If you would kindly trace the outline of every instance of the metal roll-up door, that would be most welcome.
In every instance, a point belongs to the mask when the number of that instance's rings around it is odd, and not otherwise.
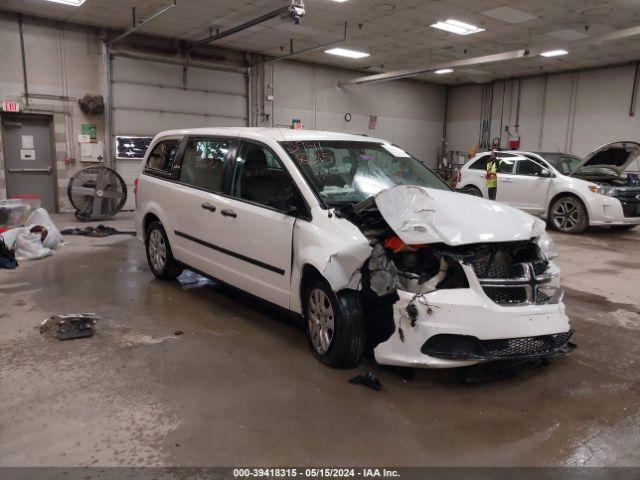
[[[189,67],[186,76],[186,85],[182,66],[154,61],[113,56],[111,69],[112,87],[112,124],[114,140],[118,137],[152,137],[164,130],[184,128],[239,126],[247,126],[247,99],[246,76],[242,73],[193,67]],[[115,155],[115,168],[123,178],[129,191],[133,192],[133,183],[141,159],[127,159]],[[130,195],[124,209],[134,209],[134,197]]]

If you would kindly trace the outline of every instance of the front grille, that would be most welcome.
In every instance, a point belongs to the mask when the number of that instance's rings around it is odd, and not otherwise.
[[[484,340],[480,342],[484,348],[491,356],[500,358],[511,357],[516,357],[534,355],[540,355],[554,352],[564,346],[572,336],[573,331],[569,331],[564,333],[531,337],[491,340]]]
[[[553,277],[548,272],[549,262],[544,260],[525,263],[516,263],[504,266],[487,268],[486,264],[474,263],[472,266],[485,293],[493,302],[502,306],[510,306],[557,303],[559,301],[561,290],[552,288],[549,283]]]
[[[528,299],[527,290],[523,287],[495,287],[485,286],[483,289],[486,295],[494,302],[500,305],[519,304],[527,303]]]

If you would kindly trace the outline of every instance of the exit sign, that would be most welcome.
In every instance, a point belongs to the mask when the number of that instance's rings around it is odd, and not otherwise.
[[[18,103],[16,102],[4,102],[3,101],[2,106],[3,111],[8,112],[18,112],[20,111],[20,107]]]

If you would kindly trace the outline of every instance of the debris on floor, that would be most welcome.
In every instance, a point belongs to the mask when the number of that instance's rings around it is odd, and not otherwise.
[[[2,238],[0,238],[0,269],[13,269],[17,268],[18,264],[16,260],[14,251],[11,249],[9,249]]]
[[[58,247],[62,241],[62,236],[45,209],[39,208],[30,214],[23,226],[18,226],[9,229],[0,234],[0,239],[7,249],[14,255],[17,261],[37,259],[52,255],[54,249]]]
[[[135,235],[135,231],[120,231],[112,227],[109,227],[101,224],[96,227],[74,228],[70,228],[62,231],[61,233],[64,235],[74,235],[92,237],[104,237],[118,234],[127,235]]]
[[[380,391],[382,389],[382,385],[380,381],[377,377],[373,372],[370,371],[365,374],[361,374],[354,377],[349,380],[349,383],[367,386],[368,387],[376,391]]]
[[[91,337],[95,332],[94,327],[100,319],[95,313],[74,313],[76,314],[57,315],[53,315],[42,322],[40,326],[40,333],[43,334],[51,332],[59,340],[66,340]],[[57,332],[52,330],[54,326],[57,326]]]
[[[174,335],[176,335],[177,336],[185,334],[184,333],[184,332],[180,330],[176,331],[175,330]]]

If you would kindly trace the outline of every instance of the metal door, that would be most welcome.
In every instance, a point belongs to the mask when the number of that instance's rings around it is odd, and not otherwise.
[[[2,132],[6,180],[7,198],[18,195],[35,195],[41,198],[41,206],[50,211],[56,211],[53,168],[54,158],[51,129],[52,118],[21,115],[2,115]]]

